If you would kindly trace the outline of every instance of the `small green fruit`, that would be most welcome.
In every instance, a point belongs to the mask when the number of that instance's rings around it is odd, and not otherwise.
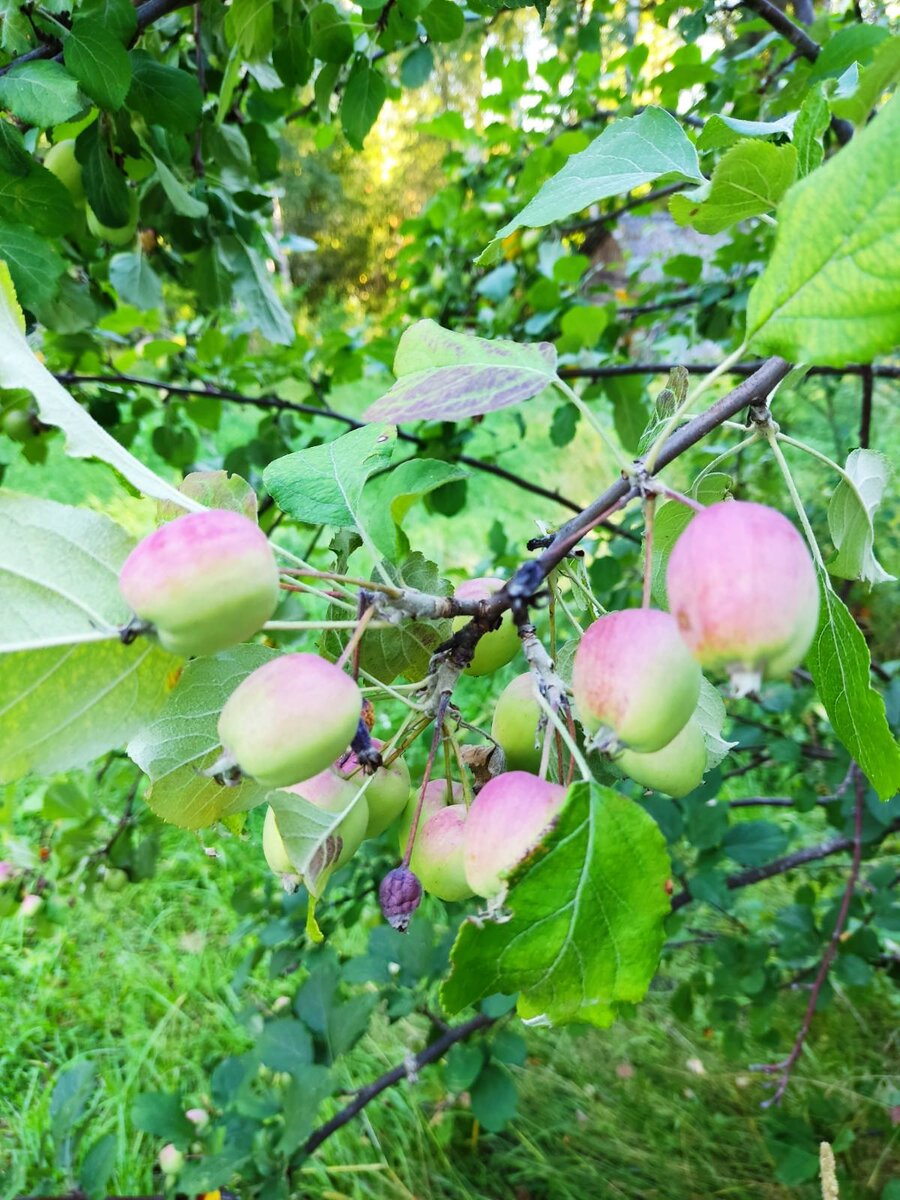
[[[14,408],[6,412],[2,419],[2,428],[5,435],[15,442],[24,442],[35,436],[35,431],[31,415],[23,408]]]
[[[137,192],[129,190],[129,219],[123,226],[109,226],[102,223],[91,208],[87,208],[87,224],[90,231],[94,236],[116,247],[124,246],[130,243],[134,237],[137,227],[139,208]]]
[[[691,718],[674,739],[660,750],[649,753],[640,753],[630,750],[623,751],[615,760],[616,765],[629,777],[644,787],[678,798],[685,796],[701,784],[707,766],[707,754],[705,740],[702,729],[695,718]]]
[[[373,779],[366,788],[365,797],[368,806],[369,820],[365,836],[369,838],[379,836],[401,815],[407,803],[410,786],[409,770],[402,757],[398,757],[387,767],[378,768]],[[356,754],[352,753],[336,768],[344,778],[352,777],[352,782],[359,788],[365,781],[366,777],[360,769]],[[380,751],[385,743],[372,738],[372,744]]]
[[[269,788],[285,788],[322,773],[345,751],[357,731],[363,699],[354,679],[331,663],[311,653],[284,654],[259,667],[241,682],[225,703],[218,721],[218,734],[223,747],[245,774]]]
[[[467,899],[474,894],[467,881],[463,858],[463,835],[468,813],[465,804],[454,804],[443,808],[430,817],[418,834],[410,862],[410,867],[426,892],[448,902]]]
[[[462,801],[464,792],[461,784],[455,781],[451,784],[445,779],[432,779],[425,788],[425,796],[419,823],[419,832],[423,828],[428,819],[449,804]],[[405,854],[418,801],[419,787],[410,790],[408,800],[398,825],[398,844],[401,855]]]
[[[482,636],[476,646],[472,661],[466,669],[466,674],[477,676],[491,674],[511,661],[519,650],[520,640],[510,612],[506,611],[498,628]],[[454,595],[457,599],[471,601],[486,600],[504,586],[504,581],[498,578],[486,577],[466,581],[457,588]],[[453,625],[454,631],[467,624],[472,618],[461,616],[454,619]]]
[[[112,892],[120,892],[127,886],[129,879],[127,873],[123,870],[115,868],[110,868],[105,872],[104,879],[104,885],[106,889]]]
[[[503,749],[508,770],[521,770],[535,773],[540,769],[541,747],[537,742],[537,733],[541,710],[535,695],[535,679],[529,672],[512,679],[496,702],[490,733]]]
[[[161,526],[138,544],[122,566],[119,580],[122,596],[137,616],[153,625],[160,643],[169,651],[188,657],[213,654],[251,638],[273,614],[279,599],[278,570],[270,544],[255,522],[234,511],[212,509],[181,516]]]
[[[56,176],[69,192],[74,203],[81,205],[85,202],[82,168],[76,157],[74,139],[67,139],[53,145],[44,157],[44,167]]]

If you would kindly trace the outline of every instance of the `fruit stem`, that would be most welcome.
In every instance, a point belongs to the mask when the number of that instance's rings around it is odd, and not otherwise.
[[[361,621],[348,619],[346,620],[270,621],[263,626],[263,630],[270,631],[358,630]],[[382,621],[374,624],[375,629],[391,628],[390,623]],[[337,666],[342,666],[342,661],[338,660]]]
[[[696,494],[700,482],[726,459],[735,454],[739,453],[753,443],[759,440],[760,436],[755,429],[749,436],[721,453],[702,469],[694,480],[691,489]],[[743,430],[744,426],[736,426]],[[727,422],[726,426],[734,423]]]
[[[796,510],[814,560],[826,585],[830,590],[831,584],[820,550],[797,488],[778,442],[776,431],[771,426],[764,428],[764,433],[781,472]]]
[[[350,611],[355,611],[355,605],[337,595],[327,594],[320,589],[304,583],[288,582],[282,579],[280,583],[280,588],[285,591],[301,593],[313,596],[319,599],[326,600],[330,606],[336,606],[344,608]]]
[[[574,389],[562,380],[558,379],[554,381],[557,387],[577,409],[591,427],[595,430],[612,454],[620,470],[627,471],[630,465],[607,429],[585,402]]]
[[[337,668],[343,668],[349,658],[353,653],[357,676],[359,668],[358,657],[355,653],[359,647],[360,641],[366,629],[372,621],[376,611],[373,607],[366,607],[356,622],[350,624],[354,628],[354,632],[348,640],[336,663]],[[388,623],[382,622],[375,627],[385,627]]]
[[[791,446],[808,454],[822,462],[836,472],[855,494],[861,506],[865,508],[866,506],[857,486],[850,475],[835,461],[806,443],[779,432],[776,436],[780,442]]]
[[[425,795],[425,791],[430,780],[436,754],[442,738],[444,718],[451,698],[451,692],[443,692],[439,699],[435,716],[435,727],[416,807],[411,824],[406,847],[402,862],[403,867],[408,868],[417,833]]]
[[[585,758],[581,753],[574,738],[570,735],[569,731],[560,720],[558,714],[553,711],[552,707],[541,693],[539,688],[535,688],[535,696],[539,705],[546,714],[549,720],[562,738],[579,769],[584,780],[589,782],[593,780],[593,776]]]
[[[698,501],[683,494],[657,481],[653,481],[650,487],[658,494],[664,495],[667,498],[687,506],[695,512],[702,512],[706,506]]]
[[[359,587],[367,590],[380,592],[394,598],[402,596],[402,590],[396,587],[342,574],[337,572],[318,571],[312,568],[302,569],[285,569],[280,573],[299,578],[314,578],[341,583],[351,587]]]
[[[644,564],[641,608],[649,608],[651,603],[652,577],[653,529],[654,522],[655,497],[652,493],[644,497],[644,517],[645,523],[644,546]]]

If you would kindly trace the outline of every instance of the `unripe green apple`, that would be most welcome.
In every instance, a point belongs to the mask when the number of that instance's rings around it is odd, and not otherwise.
[[[35,429],[30,413],[22,408],[14,408],[7,411],[2,417],[2,428],[5,435],[15,442],[24,442],[35,436]]]
[[[424,800],[418,828],[420,832],[428,819],[450,803],[462,802],[464,793],[462,784],[456,781],[451,782],[443,778],[431,780],[426,786]],[[401,855],[405,854],[419,795],[419,787],[411,789],[398,826],[398,842]]]
[[[125,871],[117,868],[108,868],[105,873],[103,880],[105,888],[112,892],[121,892],[127,885],[129,881],[129,877]]]
[[[81,165],[78,161],[75,152],[75,139],[67,139],[53,145],[45,156],[43,165],[61,181],[68,191],[74,203],[83,204],[85,197]]]
[[[658,610],[642,608],[611,612],[589,625],[579,644],[573,661],[573,693],[581,721],[591,733],[607,727],[624,746],[642,753],[657,751],[670,742],[693,715],[699,696],[701,672],[679,632],[674,616]]]
[[[278,570],[269,541],[253,521],[234,511],[213,509],[184,515],[161,526],[136,546],[121,568],[119,583],[122,596],[139,618],[152,624],[160,643],[170,652],[186,656],[210,655],[251,638],[272,615],[280,598]]]
[[[528,672],[513,679],[499,696],[494,711],[491,730],[492,735],[504,751],[507,769],[535,772],[540,768],[541,748],[537,741],[537,732],[542,710],[535,696],[535,678]]]
[[[365,792],[369,818],[366,834],[367,838],[379,836],[400,816],[406,806],[410,788],[410,778],[409,771],[402,757],[398,757],[387,767],[379,767]],[[352,781],[358,788],[365,782],[366,776],[359,768],[358,756],[352,752],[346,760],[338,764],[336,769],[346,778],[352,776]],[[384,743],[372,738],[372,745],[379,750],[383,749]]]
[[[478,642],[471,662],[466,669],[466,674],[480,676],[492,673],[508,663],[515,657],[520,645],[520,640],[510,612],[505,611],[499,628],[482,636]],[[504,580],[497,578],[485,577],[465,581],[454,592],[455,599],[471,601],[486,600],[504,586]],[[471,617],[461,616],[454,619],[453,627],[456,631],[470,621]]]
[[[265,859],[270,869],[278,875],[296,873],[276,823],[276,816],[274,810],[269,806],[264,820],[262,845]]]
[[[409,865],[426,892],[444,901],[458,901],[472,897],[473,891],[467,882],[463,859],[463,839],[468,811],[465,804],[454,804],[441,808],[428,819],[418,833]]]
[[[487,782],[476,797],[470,809],[464,835],[464,864],[468,884],[475,893],[487,899],[502,891],[504,878],[541,839],[544,832],[548,830],[564,802],[567,789],[521,770],[500,774]]]
[[[818,623],[819,593],[815,567],[805,542],[789,520],[773,508],[749,502],[724,501],[711,506],[692,519],[676,543],[667,562],[666,583],[670,607],[685,640],[703,667],[728,672],[738,695],[757,688],[763,676],[782,677],[800,664],[809,648]]]
[[[247,776],[270,788],[285,788],[323,772],[347,748],[357,730],[363,699],[355,682],[337,666],[311,653],[284,654],[262,665],[242,681],[224,704],[218,723],[218,735],[225,750]]]
[[[88,228],[93,235],[113,246],[119,247],[129,244],[132,240],[136,232],[139,210],[139,202],[137,194],[133,189],[128,191],[129,217],[126,223],[121,226],[109,226],[102,223],[91,208],[87,207],[87,222]]]
[[[158,1157],[158,1162],[161,1172],[165,1175],[173,1176],[178,1174],[185,1165],[185,1155],[174,1144],[169,1143],[160,1150]]]
[[[324,812],[335,814],[345,811],[357,795],[359,788],[356,783],[345,780],[333,770],[329,769],[282,790],[296,794]],[[365,837],[369,818],[366,796],[362,794],[330,836],[340,839],[339,854],[334,863],[335,868],[342,866],[353,856]]]
[[[673,797],[680,798],[697,788],[702,782],[707,763],[706,744],[702,729],[695,717],[691,718],[674,739],[660,750],[649,753],[640,753],[625,749],[615,760],[616,765],[629,777],[644,787],[662,792]]]

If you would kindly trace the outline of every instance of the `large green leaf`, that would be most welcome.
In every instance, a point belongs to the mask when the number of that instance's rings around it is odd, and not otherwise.
[[[87,105],[75,79],[56,61],[33,61],[14,67],[0,79],[0,108],[7,109],[24,122],[42,129],[65,122],[79,113]]]
[[[548,180],[533,199],[501,229],[477,261],[487,265],[500,258],[500,242],[520,227],[541,227],[568,217],[603,199],[624,193],[665,176],[701,183],[703,179],[694,147],[677,121],[663,109],[651,107],[635,117],[622,119],[612,124],[583,151],[572,156],[558,173]]]
[[[872,122],[825,165],[791,187],[779,208],[776,244],[767,268],[749,293],[747,332],[757,350],[782,356],[791,361],[841,366],[851,362],[867,362],[880,353],[893,350],[900,339],[900,202],[900,97],[895,96]]]
[[[843,603],[831,588],[826,576],[820,572],[821,610],[819,624],[807,661],[817,690],[835,733],[869,779],[881,799],[890,799],[900,788],[900,749],[888,725],[883,698],[870,684],[870,654],[862,633]]]
[[[25,306],[32,309],[52,300],[58,292],[60,279],[65,272],[66,262],[48,239],[22,224],[14,224],[0,219],[0,289],[0,386],[7,387],[18,386],[5,381],[7,364],[3,362],[4,286],[4,273],[8,282],[8,287],[11,297],[13,282]]]
[[[859,449],[850,453],[844,471],[853,484],[842,479],[833,493],[828,510],[828,523],[836,552],[827,565],[830,574],[845,579],[859,579],[870,584],[893,581],[894,577],[883,569],[874,554],[874,538],[873,517],[880,503],[890,476],[890,464],[885,457],[871,450]]]
[[[377,548],[389,558],[395,559],[408,549],[408,541],[402,531],[404,518],[413,506],[426,495],[447,484],[467,478],[469,473],[458,465],[434,459],[414,458],[400,464],[392,470],[378,475],[367,483],[362,498],[363,521]]]
[[[379,70],[371,65],[365,55],[359,55],[354,61],[341,99],[340,112],[341,124],[348,141],[354,149],[361,150],[366,137],[376,120],[386,99],[387,87],[384,78]]]
[[[152,780],[146,801],[159,818],[184,828],[195,829],[211,825],[221,817],[252,808],[265,799],[266,789],[246,778],[236,787],[224,787],[199,772],[213,764],[221,751],[217,730],[218,715],[224,702],[241,681],[262,664],[276,656],[276,652],[259,644],[243,644],[213,657],[190,661],[184,668],[180,680],[156,718],[139,729],[126,747],[130,756]]]
[[[397,381],[389,391],[366,410],[363,418],[370,421],[437,420],[456,420],[493,411],[532,398],[556,380],[556,352],[548,342],[531,345],[500,339],[490,340],[467,334],[452,333],[430,319],[417,322],[403,333],[395,355],[394,368]]]
[[[277,344],[289,345],[295,337],[293,321],[276,293],[264,261],[256,249],[239,238],[230,237],[222,240],[220,247],[228,269],[234,275],[234,293],[245,307],[250,318],[265,338]]]
[[[71,32],[64,41],[64,63],[81,86],[83,91],[102,108],[112,111],[119,110],[125,99],[131,82],[132,66],[127,53],[119,40],[96,18],[76,18]]]
[[[543,1018],[554,1024],[578,1020],[605,1027],[614,1021],[619,1004],[642,1000],[657,967],[670,905],[666,884],[671,870],[662,834],[652,818],[635,802],[605,786],[583,783],[572,786],[554,829],[513,873],[506,904],[512,916],[498,920],[470,918],[463,923],[452,952],[453,971],[442,989],[442,1002],[451,1013],[494,993],[519,993],[518,1010],[522,1018]]]
[[[143,252],[139,249],[114,255],[109,264],[109,281],[124,301],[143,311],[159,307],[162,302],[162,284]]]
[[[395,441],[395,431],[383,426],[371,425],[345,434],[331,442],[282,457],[269,464],[264,473],[264,484],[281,509],[296,519],[313,524],[326,524],[338,527],[351,527],[360,525],[361,499],[364,485],[373,472],[388,465]]]
[[[676,195],[669,202],[670,211],[679,225],[690,225],[702,234],[717,233],[742,220],[768,212],[775,207],[796,177],[797,167],[797,153],[792,145],[777,146],[764,141],[745,140],[737,143],[724,154],[714,170],[709,189],[701,188],[696,194]]]
[[[412,621],[406,620],[387,629],[367,629],[361,645],[360,665],[368,673],[384,683],[389,683],[399,675],[416,682],[424,677],[431,657],[438,645],[450,635],[452,627],[450,620],[428,621],[420,620]],[[386,562],[382,564],[391,581],[403,587],[416,589],[435,595],[449,595],[452,589],[441,576],[437,566],[416,552],[400,563]]]
[[[34,771],[49,773],[81,766],[107,750],[125,742],[163,703],[170,673],[178,661],[145,639],[124,647],[116,631],[129,615],[118,589],[118,572],[133,543],[124,530],[101,514],[10,492],[0,492],[0,651],[3,655],[0,676],[0,779],[6,781]]]
[[[232,0],[225,17],[225,32],[230,44],[237,47],[244,61],[255,62],[264,61],[271,53],[273,42],[273,0]]]
[[[128,107],[140,113],[150,124],[159,125],[176,132],[192,134],[200,121],[202,98],[199,86],[194,76],[175,67],[164,64],[144,51],[134,49],[131,53],[132,81],[126,100]]]
[[[0,170],[0,210],[7,220],[26,224],[38,232],[55,236],[69,232],[75,218],[75,209],[69,192],[56,176],[29,156],[27,173],[21,174]],[[5,251],[5,244],[0,241],[0,252]]]
[[[859,74],[857,85],[850,95],[832,100],[831,107],[835,115],[861,125],[866,121],[884,91],[900,77],[900,37],[887,37],[878,47],[871,62]]]
[[[174,501],[180,508],[198,511],[203,507],[160,478],[119,444],[70,396],[32,352],[24,335],[24,319],[17,303],[9,272],[0,260],[0,388],[21,388],[31,393],[36,403],[40,419],[46,424],[58,427],[66,434],[66,452],[73,457],[95,457],[111,465],[142,493],[157,499]]]

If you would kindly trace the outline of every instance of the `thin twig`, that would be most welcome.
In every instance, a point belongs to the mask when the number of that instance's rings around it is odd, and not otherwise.
[[[870,445],[874,386],[873,371],[871,367],[864,367],[861,374],[862,382],[861,412],[860,417],[859,446],[863,449],[867,449]]]
[[[441,695],[436,711],[434,733],[419,793],[418,802],[413,817],[402,862],[403,866],[408,868],[417,833],[424,801],[425,792],[431,777],[435,757],[443,735],[444,718],[450,701],[450,693],[446,692]]]
[[[779,1076],[774,1094],[762,1104],[763,1108],[779,1104],[789,1084],[792,1072],[805,1044],[818,1002],[819,996],[838,948],[846,923],[859,875],[862,851],[862,826],[865,795],[865,781],[861,771],[857,768],[855,783],[854,829],[852,841],[853,853],[850,870],[836,922],[811,989],[810,996],[798,1034],[787,1058],[777,1064],[755,1064],[752,1069]]]

